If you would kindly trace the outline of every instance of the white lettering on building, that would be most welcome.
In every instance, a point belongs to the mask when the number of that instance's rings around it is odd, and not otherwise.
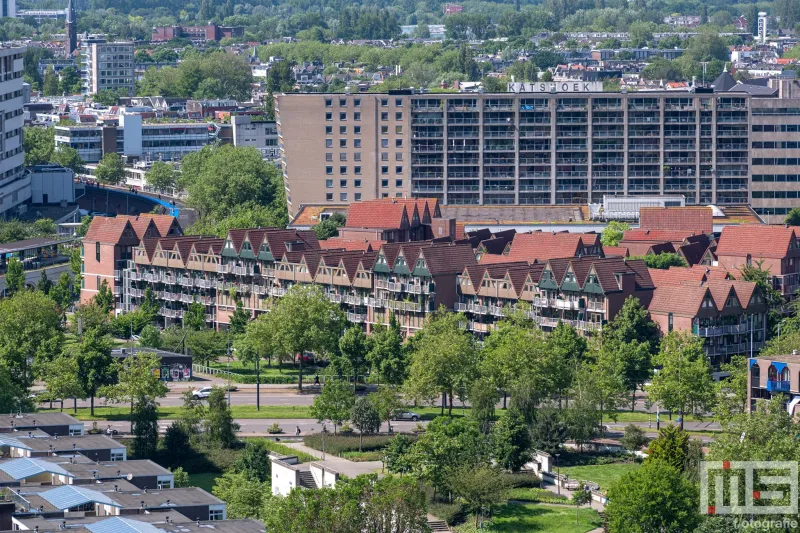
[[[603,85],[602,81],[593,81],[589,82],[583,81],[558,81],[556,82],[514,82],[508,83],[508,91],[515,93],[572,93],[603,92]]]

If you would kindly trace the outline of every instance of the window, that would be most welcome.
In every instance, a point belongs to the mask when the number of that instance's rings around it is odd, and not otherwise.
[[[388,133],[388,126],[381,126],[381,134],[383,135],[387,135]]]
[[[340,148],[346,148],[347,146],[347,140],[345,139],[340,139],[339,146],[340,144]]]
[[[347,161],[347,153],[341,153],[339,154],[340,158],[340,161]]]
[[[355,179],[354,182],[354,187],[356,188],[360,188],[362,184],[362,181],[359,179]],[[356,167],[357,171],[357,172],[355,173],[360,174],[360,167]]]
[[[403,133],[403,129],[402,125],[396,125],[395,128],[395,133],[397,134],[401,134]]]
[[[381,107],[387,107],[388,105],[388,98],[382,98],[381,101]]]
[[[333,179],[326,179],[325,184],[326,182],[326,188],[332,188],[333,186]]]
[[[381,187],[384,188],[388,188],[389,179],[382,179],[381,182]]]
[[[403,161],[403,154],[402,152],[398,152],[394,155],[396,156],[395,159],[397,161]]]
[[[382,152],[381,155],[381,161],[388,161],[389,159],[388,155],[389,156],[388,152]]]
[[[381,196],[381,198],[388,198],[388,193],[382,193]]]
[[[125,459],[125,452],[121,451],[117,451],[111,450],[110,455],[111,461],[124,461]]]
[[[347,196],[348,196],[346,192],[342,192],[341,194],[340,192],[340,201],[342,202],[346,202],[347,200]]]
[[[354,147],[357,148],[361,148],[361,139],[354,139]]]
[[[215,521],[224,520],[224,510],[220,509],[210,509],[209,512],[209,521]]]
[[[333,173],[333,167],[331,166],[326,166],[326,174],[328,175],[332,175]]]
[[[354,120],[356,121],[360,121],[361,119],[361,113],[359,112],[355,112],[353,116]]]
[[[389,144],[389,139],[385,138],[381,139],[381,147],[384,148],[388,148]]]
[[[100,262],[101,258],[101,246],[100,242],[96,242],[96,248],[95,252],[96,256],[96,261],[99,262]],[[98,290],[99,288],[99,283],[98,285]]]
[[[332,113],[330,112],[326,112],[325,115],[325,120],[327,121],[331,121],[332,119]]]
[[[361,175],[361,166],[355,166],[354,169],[354,173],[357,175]],[[361,180],[356,180],[355,186],[358,187],[362,186],[361,185]]]
[[[360,107],[361,103],[361,102],[360,98],[356,98],[355,100],[354,98],[354,107]]]
[[[333,161],[333,153],[326,153],[326,161],[330,162]]]
[[[360,135],[361,133],[361,126],[354,126],[354,134],[356,135]]]
[[[346,135],[347,133],[347,126],[340,126],[339,133],[342,135]]]
[[[388,121],[388,116],[389,116],[388,112],[382,112],[381,115],[381,120],[384,121]]]
[[[158,480],[157,483],[157,489],[161,490],[164,489],[168,489],[172,488],[171,484],[169,481],[163,480]]]
[[[361,161],[361,153],[354,153],[354,161],[359,162]]]
[[[331,135],[333,130],[332,126],[328,125],[325,126],[325,131],[326,135]]]
[[[331,139],[326,139],[326,148],[332,148],[333,146],[333,140]]]
[[[341,179],[340,182],[340,188],[347,188],[347,180],[345,179]]]
[[[354,195],[354,200],[357,201],[361,201],[361,197],[362,197],[361,193],[357,192]]]
[[[398,121],[402,121],[403,119],[403,113],[401,112],[396,112],[395,115],[395,120]]]
[[[333,201],[333,193],[326,193],[326,201]]]
[[[395,139],[395,147],[398,148],[402,148],[403,146],[403,140],[401,139]]]
[[[347,166],[340,166],[339,173],[343,175],[346,174],[347,174]]]
[[[668,332],[672,332],[673,330],[673,313],[669,312],[671,313],[668,313]]]
[[[381,174],[388,174],[388,166],[381,166]]]
[[[396,98],[395,101],[395,107],[402,107],[403,105],[403,99],[401,98]]]
[[[325,107],[332,107],[332,99],[328,98],[326,98],[325,101]]]
[[[344,98],[340,98],[339,101],[339,106],[342,107],[346,107],[347,103],[346,99]]]

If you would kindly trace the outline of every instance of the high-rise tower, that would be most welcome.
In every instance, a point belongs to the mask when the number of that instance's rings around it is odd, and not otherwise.
[[[71,56],[76,50],[78,45],[77,40],[77,17],[75,7],[74,0],[68,0],[68,4],[66,10],[66,20],[65,24],[66,42],[66,50],[67,56]]]

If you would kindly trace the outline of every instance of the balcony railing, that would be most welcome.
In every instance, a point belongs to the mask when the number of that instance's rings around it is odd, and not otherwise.
[[[348,311],[347,316],[348,321],[355,323],[361,323],[365,322],[366,318],[366,316],[367,315],[349,312]]]
[[[790,392],[790,380],[767,380],[767,390],[774,392]]]

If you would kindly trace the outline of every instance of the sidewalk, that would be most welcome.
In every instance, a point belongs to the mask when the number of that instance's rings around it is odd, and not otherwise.
[[[376,473],[380,475],[384,464],[380,461],[371,461],[357,462],[338,457],[328,453],[326,455],[326,459],[322,460],[322,452],[298,442],[283,442],[283,444],[298,451],[303,452],[318,458],[320,463],[350,478],[363,474]]]

